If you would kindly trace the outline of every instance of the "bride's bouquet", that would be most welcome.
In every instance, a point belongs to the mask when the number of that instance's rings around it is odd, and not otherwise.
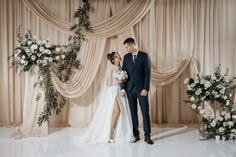
[[[127,79],[128,79],[128,75],[126,71],[122,70],[120,70],[116,73],[115,73],[114,77],[117,79],[120,85],[121,89],[124,89],[124,84]]]

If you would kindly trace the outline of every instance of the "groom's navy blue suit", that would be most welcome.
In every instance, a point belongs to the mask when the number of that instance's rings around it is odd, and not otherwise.
[[[148,96],[141,96],[140,94],[143,89],[149,91],[150,83],[151,68],[150,61],[148,54],[144,52],[140,51],[139,50],[134,63],[132,53],[129,53],[124,56],[122,69],[128,72],[128,79],[125,84],[125,89],[127,93],[128,98],[130,107],[132,120],[133,124],[133,132],[135,137],[139,137],[139,132],[138,127],[139,121],[138,123],[137,104],[137,100],[138,98],[141,109],[143,118],[143,124],[145,135],[145,137],[150,137],[151,130],[150,123],[149,109]]]

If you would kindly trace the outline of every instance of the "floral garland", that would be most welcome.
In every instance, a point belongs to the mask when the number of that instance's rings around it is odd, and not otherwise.
[[[186,78],[184,82],[187,86],[187,91],[188,99],[184,102],[190,104],[192,109],[197,113],[201,115],[204,126],[203,130],[200,130],[201,135],[208,139],[213,138],[220,140],[236,139],[236,107],[230,99],[231,98],[231,94],[233,87],[232,83],[234,78],[229,79],[228,74],[228,68],[224,75],[221,74],[221,64],[215,70],[213,75],[200,76],[198,73],[195,78]],[[204,102],[212,104],[218,104],[218,110],[216,107],[214,112],[208,112],[204,106]]]
[[[74,24],[70,29],[76,35],[68,37],[69,43],[68,45],[55,45],[46,40],[40,40],[32,36],[31,31],[28,30],[23,39],[19,26],[17,34],[18,40],[18,45],[15,49],[14,54],[9,58],[13,57],[12,67],[14,67],[17,72],[21,67],[21,73],[26,72],[32,70],[36,66],[38,66],[39,75],[37,83],[33,86],[38,86],[44,90],[45,94],[45,99],[46,103],[38,119],[38,125],[41,126],[43,122],[48,121],[50,115],[53,113],[59,114],[64,107],[67,101],[67,99],[58,92],[54,87],[52,83],[52,78],[51,71],[63,82],[67,82],[72,74],[73,69],[79,70],[80,66],[80,61],[77,57],[77,55],[80,50],[82,40],[85,40],[81,30],[92,31],[90,25],[88,13],[90,5],[88,0],[83,0],[82,6],[77,9],[74,14],[74,17],[78,24]],[[41,92],[36,97],[36,101],[39,101],[41,97]]]

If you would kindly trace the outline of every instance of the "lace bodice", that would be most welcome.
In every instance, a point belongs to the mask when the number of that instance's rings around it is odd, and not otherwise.
[[[108,72],[107,85],[108,86],[112,86],[120,84],[118,82],[118,81],[114,76],[120,69],[121,71],[121,67],[116,65],[112,65],[112,67],[110,71]]]

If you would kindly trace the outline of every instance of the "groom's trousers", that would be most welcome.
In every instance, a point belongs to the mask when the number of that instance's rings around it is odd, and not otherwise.
[[[149,108],[148,95],[146,96],[141,96],[139,92],[133,89],[132,91],[127,93],[131,114],[133,125],[133,133],[135,137],[139,137],[139,132],[138,128],[139,126],[138,115],[138,111],[137,100],[139,100],[139,102],[142,114],[143,120],[144,136],[146,137],[150,137],[151,129],[150,123]]]

